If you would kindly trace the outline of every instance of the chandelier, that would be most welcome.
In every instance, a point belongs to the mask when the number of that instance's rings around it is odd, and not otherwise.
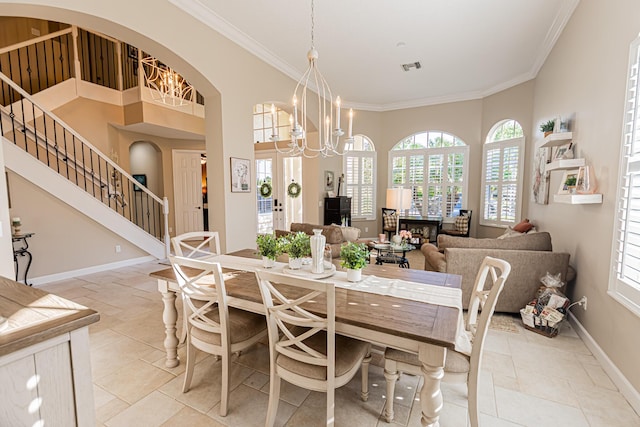
[[[189,83],[179,74],[172,69],[151,56],[147,56],[141,60],[142,67],[146,86],[149,87],[152,99],[163,104],[176,107],[186,105],[193,102],[194,91],[193,86]]]
[[[290,117],[291,133],[291,139],[286,148],[279,147],[277,141],[279,137],[274,130],[270,140],[275,142],[276,151],[293,156],[301,155],[307,158],[314,158],[319,156],[328,157],[344,154],[344,143],[353,140],[352,134],[353,110],[349,109],[349,122],[347,138],[341,145],[340,138],[345,134],[340,126],[341,100],[339,96],[335,99],[335,108],[330,88],[317,66],[318,53],[314,44],[314,0],[311,0],[311,47],[307,55],[309,66],[298,82],[294,91],[293,100],[293,113]],[[317,142],[310,142],[308,138],[307,123],[308,106],[317,101],[318,117]],[[298,110],[300,110],[301,118],[301,123],[298,122]]]

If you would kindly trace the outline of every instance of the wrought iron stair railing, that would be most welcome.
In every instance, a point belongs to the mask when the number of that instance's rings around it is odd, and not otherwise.
[[[0,105],[0,134],[33,157],[73,183],[107,207],[136,225],[165,245],[167,253],[169,249],[168,232],[168,202],[166,197],[162,199],[153,193],[54,114],[39,106],[30,95],[5,75],[0,72],[0,80],[3,93],[2,98],[10,102],[5,106]]]

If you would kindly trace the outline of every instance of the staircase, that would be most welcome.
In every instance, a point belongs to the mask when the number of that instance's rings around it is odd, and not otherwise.
[[[158,259],[166,258],[169,252],[168,213],[168,200],[157,196],[97,149],[58,117],[37,103],[34,98],[4,74],[0,72],[1,98],[4,102],[0,106],[0,133],[4,147],[6,167],[71,206]]]

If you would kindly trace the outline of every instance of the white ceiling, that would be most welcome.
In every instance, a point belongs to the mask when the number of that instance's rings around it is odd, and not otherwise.
[[[380,111],[480,98],[534,78],[580,0],[316,0],[315,5],[315,46],[319,53],[318,66],[331,87],[333,94],[340,95],[347,107]],[[288,75],[297,80],[307,67],[306,54],[311,45],[311,0],[168,0]],[[403,71],[401,64],[418,61],[423,65],[419,70]]]

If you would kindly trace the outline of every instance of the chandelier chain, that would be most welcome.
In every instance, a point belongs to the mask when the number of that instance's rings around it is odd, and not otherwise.
[[[315,48],[314,37],[315,20],[314,7],[314,0],[311,0],[311,48],[313,49]]]

